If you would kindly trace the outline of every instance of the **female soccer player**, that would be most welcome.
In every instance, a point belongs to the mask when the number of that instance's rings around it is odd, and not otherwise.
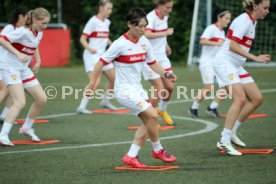
[[[223,29],[227,27],[231,20],[231,14],[228,10],[220,12],[217,16],[217,22],[207,27],[204,31],[200,39],[200,43],[202,46],[202,50],[201,54],[199,67],[202,79],[204,85],[202,89],[200,90],[189,111],[192,117],[198,117],[198,110],[201,103],[204,99],[204,97],[214,89],[215,76],[212,65],[212,62],[219,49],[222,45],[225,39],[225,33]],[[206,111],[215,117],[219,117],[217,110],[221,98],[216,96],[212,103],[208,107]]]
[[[116,73],[115,84],[114,90],[117,101],[126,107],[130,109],[132,113],[136,115],[141,119],[143,123],[135,134],[134,140],[128,153],[123,158],[123,162],[128,165],[139,168],[147,167],[139,161],[138,156],[139,151],[149,135],[153,147],[152,156],[156,158],[168,163],[175,162],[176,158],[167,152],[162,146],[159,139],[157,124],[158,116],[157,111],[152,107],[144,90],[141,84],[141,74],[143,65],[145,62],[156,72],[163,77],[174,82],[177,78],[173,73],[165,71],[156,61],[154,56],[153,49],[149,41],[143,35],[145,32],[147,24],[147,20],[146,15],[142,9],[138,8],[133,8],[128,14],[126,18],[127,21],[128,31],[125,33],[111,45],[109,49],[103,54],[96,66],[86,90],[93,90],[98,76],[103,67],[114,61]]]
[[[109,27],[111,22],[108,18],[112,12],[112,8],[113,6],[110,0],[99,0],[99,10],[98,14],[90,18],[83,31],[83,33],[80,39],[80,42],[85,49],[83,56],[84,63],[85,65],[85,69],[88,75],[88,78],[91,78],[92,73],[94,70],[95,65],[98,61],[100,57],[105,51],[108,44],[111,44],[111,41],[109,39]],[[113,90],[114,86],[114,82],[115,76],[114,67],[112,63],[108,65],[103,67],[103,72],[106,76],[108,80],[105,93],[102,100],[101,99],[100,105],[111,110],[116,110],[117,108],[109,102],[109,96],[110,90]],[[86,107],[89,101],[85,96],[81,102],[78,108],[77,107],[77,112],[81,114],[91,114],[91,111],[87,110]],[[100,81],[100,77],[98,77],[94,86],[96,90],[99,85]],[[87,39],[90,39],[88,44]]]
[[[25,99],[24,88],[30,94],[34,101],[29,111],[25,121],[19,132],[28,138],[33,141],[39,142],[40,140],[32,128],[34,121],[40,112],[47,99],[47,97],[35,76],[28,66],[34,56],[37,58],[36,63],[32,69],[36,73],[40,65],[40,60],[38,47],[39,43],[42,38],[43,30],[46,29],[50,19],[50,14],[45,8],[37,8],[28,12],[25,25],[19,28],[3,37],[0,38],[0,44],[6,49],[5,53],[0,54],[4,57],[1,60],[1,71],[3,79],[8,89],[8,94],[12,97],[13,103],[8,112],[3,125],[0,135],[0,142],[4,145],[13,146],[13,143],[9,139],[9,133],[17,117],[21,110],[25,105]]]
[[[154,1],[157,5],[156,9],[153,10],[147,15],[148,23],[145,35],[149,40],[152,45],[157,62],[168,72],[172,72],[172,69],[170,61],[167,56],[171,55],[172,51],[170,47],[167,42],[167,37],[174,33],[174,28],[168,28],[168,15],[172,12],[173,4],[173,0],[156,0]],[[159,106],[157,110],[159,114],[163,119],[163,121],[169,125],[173,125],[173,120],[167,112],[167,106],[172,94],[174,88],[174,84],[168,79],[161,77],[160,79],[160,75],[151,70],[152,69],[145,64],[143,70],[143,76],[145,80],[149,80],[155,91],[151,99],[153,107],[157,107],[158,105],[159,99],[161,99]],[[165,89],[164,93],[160,94],[163,89]]]
[[[24,24],[26,15],[28,13],[28,9],[24,7],[18,7],[12,11],[9,22],[9,24],[5,26],[0,34],[0,38],[2,36],[4,36],[9,33],[20,27]],[[8,91],[3,81],[1,73],[0,74],[0,103],[5,99],[8,94]],[[0,116],[0,123],[3,124],[5,117],[9,109],[9,107],[12,105],[12,101],[10,96],[7,100],[6,104]],[[2,52],[1,50],[3,49],[5,49],[0,46],[0,52]]]
[[[249,53],[251,47],[255,36],[256,21],[263,19],[269,14],[270,0],[244,0],[243,5],[246,11],[246,12],[234,19],[229,28],[226,40],[221,49],[216,56],[213,66],[220,87],[225,87],[232,96],[232,103],[227,113],[224,128],[221,134],[221,138],[219,142],[217,142],[217,148],[225,150],[226,153],[230,155],[243,155],[231,145],[231,141],[236,144],[239,140],[235,133],[241,122],[245,120],[248,116],[251,113],[262,103],[262,96],[260,91],[254,82],[250,82],[246,84],[242,84],[240,77],[241,74],[246,72],[241,68],[247,59],[262,63],[266,63],[270,62],[270,55],[266,54],[257,56]],[[250,74],[243,74],[243,77],[250,77]],[[235,124],[236,119],[239,121]]]

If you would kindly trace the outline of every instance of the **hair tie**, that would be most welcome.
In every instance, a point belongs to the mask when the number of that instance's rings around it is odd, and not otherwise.
[[[218,14],[217,16],[221,17],[227,13],[231,13],[229,12],[231,11],[227,10],[225,11],[224,11]]]

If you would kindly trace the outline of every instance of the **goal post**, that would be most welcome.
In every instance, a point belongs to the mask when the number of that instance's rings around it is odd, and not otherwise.
[[[204,29],[204,27],[206,27],[212,23],[211,21],[212,13],[212,0],[203,0],[204,1],[204,3],[200,2],[203,1],[201,0],[195,0],[192,23],[191,33],[189,46],[188,63],[187,61],[188,66],[190,66],[194,64],[199,62],[200,48],[199,42],[199,38],[202,33]]]
[[[195,0],[193,14],[190,38],[189,49],[187,64],[189,66],[198,65],[201,53],[200,37],[207,26],[213,23],[216,19],[216,15],[218,11],[229,10],[232,15],[232,20],[239,15],[245,11],[242,5],[242,0]],[[272,26],[271,22],[273,22],[270,14],[266,19],[258,21],[256,31],[256,36],[252,47],[250,52],[257,55],[262,54],[270,54],[274,62],[266,65],[259,63],[247,61],[245,65],[252,66],[276,66],[276,35],[274,34],[276,30],[275,26]],[[226,30],[225,30],[227,35],[227,28]]]

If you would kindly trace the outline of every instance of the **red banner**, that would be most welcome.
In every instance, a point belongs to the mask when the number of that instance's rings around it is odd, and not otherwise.
[[[43,37],[39,46],[39,49],[42,62],[41,66],[44,67],[60,67],[64,66],[69,65],[70,61],[70,32],[69,30],[57,29],[48,29],[44,31]]]
[[[48,29],[44,31],[43,36],[43,37],[39,46],[40,55],[42,63],[41,64],[42,67],[62,67],[70,64],[70,32],[69,30],[57,29]],[[1,33],[1,28],[0,31]]]

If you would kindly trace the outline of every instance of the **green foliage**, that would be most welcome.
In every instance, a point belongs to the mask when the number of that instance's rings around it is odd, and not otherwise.
[[[175,32],[174,35],[169,37],[168,41],[173,50],[172,55],[170,59],[174,62],[182,61],[186,61],[188,55],[190,34],[194,3],[194,0],[174,0],[174,8],[169,20],[169,26],[175,28]],[[62,16],[63,22],[67,24],[71,31],[71,35],[73,50],[72,54],[77,58],[81,59],[83,50],[79,42],[79,39],[84,26],[91,16],[97,14],[98,8],[98,0],[62,0]],[[143,1],[139,0],[112,0],[114,6],[112,14],[110,18],[112,22],[111,27],[111,39],[113,40],[119,37],[122,33],[126,31],[126,26],[125,17],[129,9],[133,7],[140,7],[144,9],[148,12],[155,8],[155,5],[152,0]],[[18,6],[25,6],[31,9],[41,6],[45,7],[51,12],[52,16],[51,22],[57,22],[57,0],[39,0],[41,1],[33,0],[1,0],[0,7],[0,22],[7,22],[11,10]],[[271,10],[276,4],[276,2],[271,1],[271,9],[269,17],[270,17],[268,21],[273,25],[276,19],[276,12]],[[220,3],[217,3],[218,6]]]
[[[173,62],[182,60],[186,60],[188,51],[189,39],[194,0],[189,0],[183,1],[175,0],[174,9],[169,20],[169,26],[175,28],[175,32],[173,36],[169,37],[169,43],[173,50],[171,58]],[[98,8],[98,0],[83,0],[79,1],[69,0],[62,0],[62,16],[63,22],[67,24],[71,31],[71,38],[74,49],[72,54],[76,57],[81,59],[83,50],[79,42],[79,39],[84,26],[91,16],[97,14]],[[157,6],[151,1],[131,0],[133,1],[125,0],[112,0],[114,7],[113,12],[110,18],[112,22],[111,27],[111,39],[113,40],[119,37],[122,33],[126,31],[126,26],[125,17],[129,9],[133,7],[142,7],[147,13]],[[4,3],[0,3],[1,12],[0,22],[7,22],[11,10],[18,6],[25,6],[31,9],[41,6],[45,7],[51,12],[52,16],[51,22],[57,22],[57,1],[53,0],[42,0],[38,1],[34,0],[4,0]]]

